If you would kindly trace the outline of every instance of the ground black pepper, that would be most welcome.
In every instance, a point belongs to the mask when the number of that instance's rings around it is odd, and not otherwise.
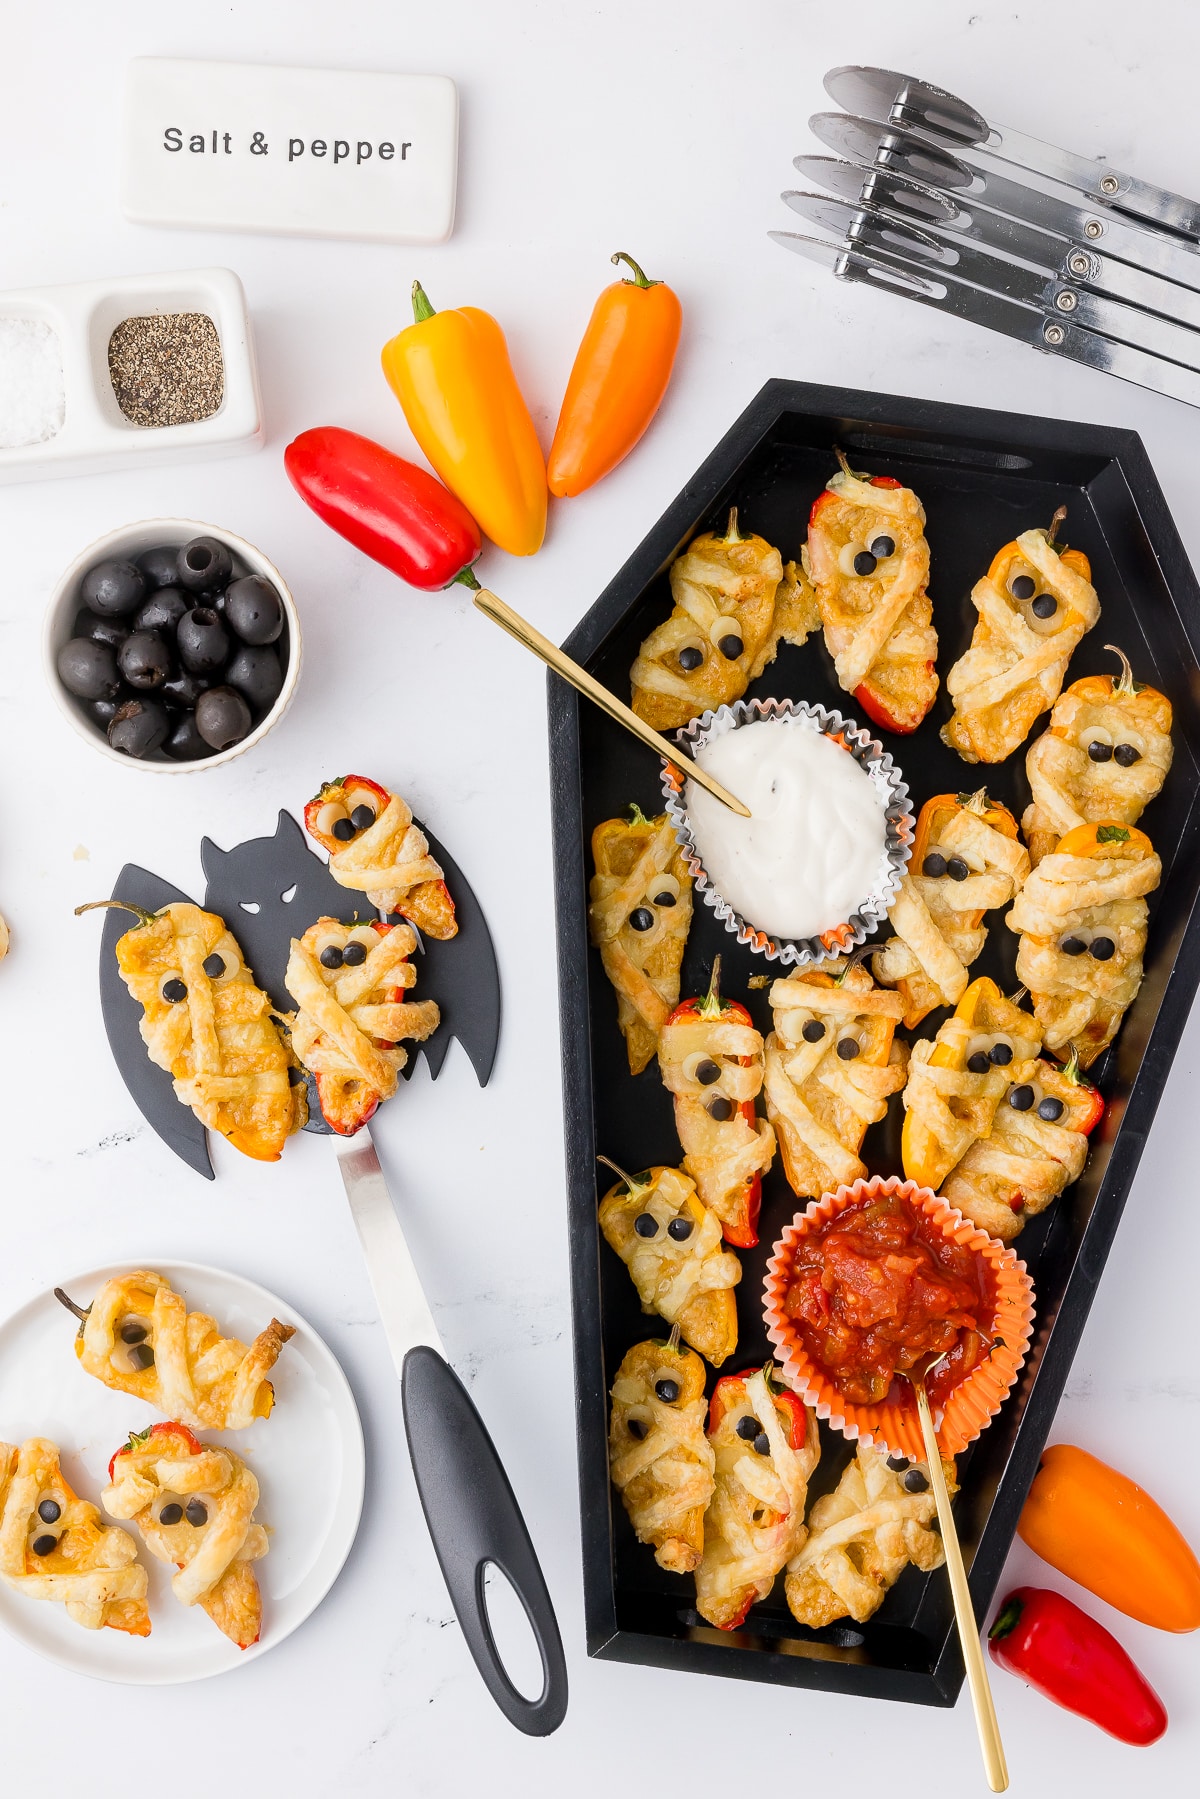
[[[128,317],[111,334],[108,347],[109,372],[114,394],[123,416],[140,427],[162,427],[199,421],[214,414],[223,402],[224,370],[219,337],[212,319],[206,314],[193,312]]]

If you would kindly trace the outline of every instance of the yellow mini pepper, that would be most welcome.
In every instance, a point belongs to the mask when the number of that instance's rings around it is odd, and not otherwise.
[[[497,546],[515,555],[533,555],[544,540],[547,506],[546,465],[531,417],[518,386],[502,331],[493,316],[472,306],[437,313],[417,281],[412,290],[414,321],[382,348],[383,371],[421,448],[439,476],[475,518],[484,534]]]

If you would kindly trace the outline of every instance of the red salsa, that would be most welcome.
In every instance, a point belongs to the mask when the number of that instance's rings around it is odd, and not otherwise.
[[[988,1355],[995,1296],[991,1267],[982,1255],[955,1243],[901,1196],[889,1195],[850,1206],[798,1244],[784,1309],[794,1324],[808,1354],[849,1402],[864,1405],[886,1402],[896,1376],[932,1356],[950,1352],[926,1382],[931,1401],[938,1405]],[[900,1380],[891,1399],[903,1405],[912,1390]]]

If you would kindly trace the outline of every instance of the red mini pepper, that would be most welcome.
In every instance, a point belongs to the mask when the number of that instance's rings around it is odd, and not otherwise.
[[[182,1437],[189,1453],[200,1455],[203,1447],[189,1428],[178,1422],[161,1422],[153,1425],[141,1433],[131,1433],[126,1443],[113,1455],[108,1466],[109,1481],[113,1480],[115,1463],[118,1457],[140,1447],[151,1438],[162,1435]]]
[[[709,989],[706,995],[685,1000],[668,1017],[667,1026],[691,1019],[714,1021],[732,1018],[753,1028],[753,1020],[744,1006],[721,996],[719,988],[721,960],[719,956],[714,961]],[[723,1239],[736,1247],[755,1247],[758,1241],[757,1226],[761,1208],[761,1174],[756,1173],[748,1181],[738,1208],[739,1216],[734,1223],[722,1218]],[[753,1100],[743,1100],[737,1106],[738,1114],[753,1127],[757,1118]],[[748,1065],[752,1058],[742,1057],[742,1065]]]
[[[334,425],[303,431],[285,450],[285,469],[298,493],[323,521],[359,549],[421,591],[438,591],[454,583],[482,554],[480,529],[466,507],[431,474],[369,439]]]
[[[1122,1646],[1102,1625],[1064,1596],[1048,1589],[1021,1587],[1009,1594],[989,1632],[989,1650],[993,1660],[1060,1706],[1087,1719],[1125,1743],[1144,1747],[1160,1739],[1169,1723],[1164,1706]]]
[[[789,1388],[777,1384],[768,1363],[768,1387],[776,1409],[783,1416],[789,1447],[798,1452],[805,1447],[808,1428],[808,1414],[804,1402]],[[738,1374],[721,1377],[715,1386],[710,1403],[708,1434],[713,1435],[730,1405],[742,1404],[746,1398],[744,1383],[760,1370],[752,1366]]]

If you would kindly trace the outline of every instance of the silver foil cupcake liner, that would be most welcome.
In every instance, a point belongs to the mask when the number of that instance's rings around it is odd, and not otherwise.
[[[789,700],[745,700],[707,711],[674,734],[675,741],[691,754],[712,739],[748,723],[774,719],[797,719],[840,743],[866,773],[879,793],[885,816],[885,868],[873,889],[849,918],[819,936],[800,939],[775,938],[740,915],[711,883],[696,847],[684,798],[687,769],[668,764],[661,773],[667,812],[694,879],[696,889],[740,944],[784,965],[809,965],[835,959],[867,941],[885,920],[910,857],[915,827],[906,784],[885,748],[853,720],[814,704]]]

